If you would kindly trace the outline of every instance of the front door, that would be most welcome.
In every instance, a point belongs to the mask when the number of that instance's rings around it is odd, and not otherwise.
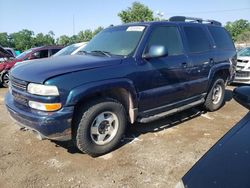
[[[178,28],[175,26],[156,26],[152,31],[146,46],[144,53],[147,53],[151,46],[163,46],[167,49],[168,55],[164,57],[154,58],[148,59],[144,59],[142,64],[139,65],[141,70],[140,83],[140,89],[139,98],[140,96],[139,108],[141,111],[145,111],[159,108],[164,106],[168,107],[172,104],[177,103],[185,99],[187,94],[188,88],[189,74],[188,76],[189,63],[187,57],[184,53],[182,44],[181,39]]]

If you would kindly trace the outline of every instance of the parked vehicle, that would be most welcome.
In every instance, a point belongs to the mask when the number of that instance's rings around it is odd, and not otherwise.
[[[249,141],[250,133],[250,113],[249,113],[238,123],[205,154],[184,176],[181,182],[175,188],[182,188],[186,187],[191,188],[234,188],[245,188],[250,187],[249,175],[250,169],[250,160],[249,156],[250,140]],[[235,100],[250,110],[250,86],[245,86],[243,87],[239,87],[234,90],[234,96]]]
[[[24,52],[19,55],[14,59],[9,60],[4,62],[5,63],[0,64],[0,85],[1,83],[4,87],[8,87],[9,81],[9,70],[18,62],[24,62],[22,61],[37,59],[49,57],[57,52],[64,47],[60,46],[42,46],[44,47],[40,47],[32,48]]]
[[[78,43],[67,46],[62,49],[53,55],[53,57],[58,56],[68,55],[72,55],[76,54],[86,46],[87,42],[80,42],[82,43]]]
[[[6,61],[14,59],[13,55],[11,54],[3,48],[0,46],[0,72],[5,69],[6,65],[5,61],[6,63]],[[0,78],[3,80],[9,79],[8,76],[9,75],[6,75]]]
[[[250,84],[250,47],[242,49],[238,53],[237,62],[236,73],[235,78],[233,82],[235,83],[239,83]]]
[[[2,47],[0,45],[0,63],[1,63],[10,59],[13,59],[14,58],[12,54],[7,51]]]
[[[12,54],[13,57],[17,57],[15,56],[17,55],[15,50],[13,48],[5,47],[4,48],[5,50],[11,54]]]
[[[213,111],[219,109],[223,104],[225,85],[233,76],[233,65],[236,61],[236,51],[230,36],[220,23],[212,20],[206,21],[194,18],[174,17],[168,21],[133,23],[107,28],[94,37],[82,50],[83,55],[56,57],[20,65],[11,70],[11,88],[5,99],[6,105],[12,117],[24,126],[36,131],[43,137],[58,140],[65,140],[72,139],[80,150],[94,156],[101,155],[111,151],[117,147],[129,123],[139,122],[146,123],[197,105],[203,105],[208,110]],[[192,22],[187,22],[188,18]]]

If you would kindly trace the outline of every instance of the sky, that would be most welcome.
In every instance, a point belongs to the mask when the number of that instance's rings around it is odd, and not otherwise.
[[[89,29],[96,29],[98,26],[107,27],[112,24],[115,25],[121,24],[121,21],[117,14],[122,10],[127,9],[136,0],[64,0],[0,0],[0,32],[5,32],[10,33],[17,32],[23,29],[28,29],[34,31],[36,35],[38,32],[47,33],[51,30],[55,33],[55,36],[58,37],[65,34],[70,36],[77,33],[82,30]],[[234,21],[238,19],[245,19],[250,21],[250,0],[209,0],[205,1],[197,0],[137,0],[140,2],[148,6],[156,14],[157,11],[164,13],[164,18],[168,18],[172,16],[179,15],[198,17],[218,20],[224,24],[228,21]]]

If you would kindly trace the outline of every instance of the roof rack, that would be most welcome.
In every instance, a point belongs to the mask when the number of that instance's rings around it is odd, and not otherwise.
[[[220,26],[223,25],[219,22],[214,20],[204,20],[201,18],[190,17],[180,16],[174,16],[170,18],[169,21],[176,21],[185,22],[186,20],[190,20],[192,22],[204,23],[205,22],[207,23],[216,25]]]

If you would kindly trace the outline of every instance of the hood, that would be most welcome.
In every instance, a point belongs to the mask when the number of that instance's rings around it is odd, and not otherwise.
[[[248,60],[250,60],[250,56],[238,56],[237,59]]]
[[[32,60],[27,62],[21,63],[17,65],[12,69],[11,74],[13,77],[30,82],[41,83],[52,77],[60,75],[77,71],[85,70],[90,69],[102,67],[115,65],[121,63],[121,57],[105,57],[101,56],[79,55],[70,55],[68,56],[62,56],[54,57],[43,59]]]
[[[0,46],[0,58],[8,58],[15,57],[13,55],[8,52]]]

